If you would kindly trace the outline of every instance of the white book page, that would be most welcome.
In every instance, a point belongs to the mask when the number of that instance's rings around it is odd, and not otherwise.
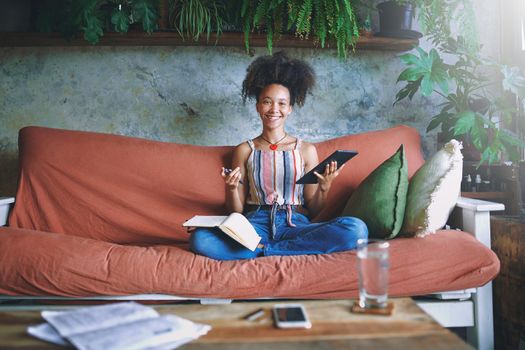
[[[192,227],[216,227],[220,226],[227,217],[228,216],[205,216],[197,215],[183,223],[183,226]]]
[[[257,233],[252,225],[245,216],[239,213],[232,213],[220,226],[221,229],[231,235],[242,244],[246,246],[250,250],[254,251],[261,239],[261,238]]]
[[[50,324],[46,323],[41,324],[28,327],[27,332],[31,335],[39,339],[52,343],[59,345],[66,346],[71,345],[68,341],[62,337],[60,335]]]
[[[66,337],[70,336],[74,334],[83,333],[99,329],[106,328],[125,323],[147,318],[158,317],[159,315],[153,308],[147,307],[135,302],[128,302],[124,303],[120,303],[96,306],[89,307],[68,311],[42,311],[42,317],[52,325],[61,336]]]
[[[174,342],[178,344],[183,341],[188,342],[206,333],[212,328],[207,325],[197,324],[174,315],[165,315],[159,317],[140,320],[82,334],[75,334],[68,338],[72,344],[76,346],[79,350],[96,350],[100,349],[113,350],[132,350],[154,348]]]

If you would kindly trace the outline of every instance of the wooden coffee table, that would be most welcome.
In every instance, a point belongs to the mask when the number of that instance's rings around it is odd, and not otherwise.
[[[390,316],[385,316],[354,314],[350,312],[352,300],[316,300],[300,301],[305,307],[312,322],[312,329],[283,330],[275,328],[271,316],[271,307],[279,301],[235,302],[231,304],[211,305],[187,304],[154,306],[162,314],[175,314],[196,322],[210,324],[213,328],[209,333],[195,341],[182,347],[186,349],[248,349],[252,350],[263,349],[420,349],[473,349],[452,332],[442,327],[426,314],[409,298],[394,299],[394,313]],[[26,334],[27,325],[43,322],[39,311],[0,311],[0,348],[21,349],[64,349],[35,339]],[[245,321],[244,316],[262,307],[265,311],[264,317],[256,321]]]

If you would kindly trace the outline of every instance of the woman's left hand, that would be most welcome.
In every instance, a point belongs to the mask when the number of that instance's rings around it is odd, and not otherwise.
[[[318,180],[319,188],[322,192],[327,192],[330,188],[333,180],[339,175],[340,171],[344,168],[345,164],[343,164],[338,170],[336,161],[333,161],[327,164],[324,172],[322,175],[317,172],[314,172]]]

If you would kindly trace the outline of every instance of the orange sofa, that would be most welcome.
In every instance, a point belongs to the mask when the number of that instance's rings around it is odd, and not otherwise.
[[[170,143],[106,134],[26,126],[19,133],[20,173],[15,205],[10,213],[8,225],[0,228],[0,294],[7,296],[58,296],[71,297],[164,294],[192,298],[355,298],[358,294],[355,251],[323,255],[269,257],[240,261],[217,261],[193,254],[188,249],[188,234],[181,224],[195,214],[208,215],[225,214],[223,181],[219,174],[221,166],[230,166],[232,146],[210,147]],[[499,261],[493,252],[469,233],[456,230],[443,230],[423,238],[397,238],[391,241],[390,279],[389,292],[390,296],[410,296],[480,287],[492,280],[499,271]],[[329,204],[316,220],[323,220],[339,215],[352,192],[368,174],[404,144],[411,176],[424,163],[418,131],[410,127],[398,126],[393,128],[336,138],[316,144],[321,160],[335,149],[351,149],[359,152],[337,179],[329,194]]]

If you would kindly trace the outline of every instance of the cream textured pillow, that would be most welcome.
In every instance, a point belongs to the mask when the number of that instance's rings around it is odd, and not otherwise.
[[[463,158],[461,151],[462,147],[461,143],[456,140],[452,140],[443,146],[444,147],[428,160],[425,163],[414,175],[410,181],[409,186],[403,226],[401,230],[403,236],[417,236],[421,237],[436,231],[445,225],[449,215],[455,205],[460,194],[460,187],[462,178]]]

